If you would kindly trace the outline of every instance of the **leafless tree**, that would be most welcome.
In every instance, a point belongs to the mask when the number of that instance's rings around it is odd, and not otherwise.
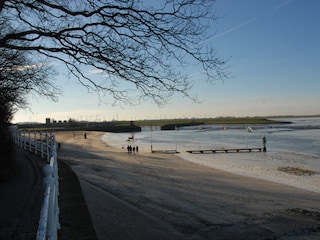
[[[53,82],[54,71],[49,64],[42,62],[41,64],[35,63],[27,57],[25,52],[16,50],[0,48],[0,101],[2,105],[10,106],[12,112],[14,107],[25,108],[28,106],[28,97],[31,95],[49,98],[56,101],[60,93],[60,88],[54,85]]]
[[[5,160],[9,155],[11,145],[8,139],[9,134],[8,127],[16,108],[26,108],[28,105],[28,97],[32,94],[36,96],[40,96],[49,98],[55,101],[60,93],[60,89],[52,83],[53,81],[52,77],[53,73],[50,66],[44,63],[40,64],[37,64],[29,58],[26,52],[13,49],[0,48],[0,154],[3,158],[0,160]],[[5,28],[0,23],[0,35],[4,32]],[[0,161],[0,165],[4,163]]]
[[[97,91],[102,100],[105,94],[111,94],[116,101],[132,103],[136,100],[148,98],[159,104],[165,103],[170,96],[177,92],[191,98],[190,89],[193,85],[188,75],[187,66],[200,65],[209,82],[226,77],[225,62],[217,53],[207,40],[211,37],[206,30],[217,21],[214,9],[214,0],[177,0],[153,1],[153,7],[148,1],[132,0],[61,0],[57,1],[45,0],[0,0],[0,20],[12,27],[0,39],[0,48],[28,51],[34,55],[41,55],[64,63],[71,75],[75,76],[88,89]],[[98,80],[87,72],[88,66],[93,70],[100,73],[103,80]]]

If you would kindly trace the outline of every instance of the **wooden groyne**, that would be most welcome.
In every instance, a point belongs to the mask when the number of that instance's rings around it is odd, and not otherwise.
[[[179,151],[175,150],[153,150],[150,152],[155,153],[161,153],[168,154],[172,154],[181,153]]]
[[[265,151],[267,150],[261,147],[255,147],[253,148],[240,148],[222,149],[215,149],[197,150],[187,150],[186,152],[193,154],[201,154],[218,153],[224,153],[247,152],[254,152],[252,151],[258,152]]]

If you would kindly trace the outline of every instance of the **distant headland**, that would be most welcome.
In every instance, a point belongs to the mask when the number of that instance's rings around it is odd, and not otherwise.
[[[47,118],[45,123],[29,123],[17,124],[20,130],[32,130],[55,131],[92,131],[115,132],[140,132],[142,127],[151,126],[160,126],[162,130],[173,130],[180,127],[185,126],[208,125],[218,125],[241,124],[247,125],[260,124],[286,124],[291,123],[287,121],[275,120],[269,119],[272,118],[282,118],[279,116],[275,116],[268,118],[262,117],[229,117],[207,118],[178,119],[161,119],[147,120],[125,121],[110,121],[98,122],[78,121],[70,119],[67,121],[50,121],[49,122]]]

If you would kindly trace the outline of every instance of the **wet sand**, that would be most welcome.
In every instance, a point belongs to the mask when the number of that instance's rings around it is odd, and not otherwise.
[[[99,139],[104,133],[94,132],[87,132],[87,139],[83,139],[83,132],[76,132],[74,137],[73,132],[57,132],[56,137],[61,144],[58,156],[72,167],[79,178],[94,226],[99,239],[272,239],[320,239],[320,194],[306,191],[267,181],[244,177],[205,167],[182,160],[177,155],[167,154],[138,153],[140,155],[128,155],[126,149],[118,149],[112,148]]]

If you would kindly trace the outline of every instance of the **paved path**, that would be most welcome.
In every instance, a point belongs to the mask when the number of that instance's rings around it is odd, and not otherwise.
[[[67,240],[71,239],[80,240],[97,240],[96,232],[93,226],[86,202],[84,198],[80,184],[78,178],[69,166],[62,161],[58,161],[59,169],[59,175],[60,195],[59,199],[60,213],[60,222],[61,228],[58,232],[58,240]]]
[[[37,156],[14,145],[13,168],[14,172],[6,177],[6,180],[0,179],[0,240],[35,240],[36,236],[43,199],[43,180],[42,167],[46,164],[44,160]],[[96,236],[81,188],[78,178],[69,166],[59,160],[59,174],[60,194],[59,199],[61,228],[58,232],[58,240],[64,240],[74,239],[81,240],[97,240]]]
[[[179,240],[186,239],[183,235],[177,231],[169,224],[153,216],[105,191],[100,186],[96,186],[82,179],[80,179],[81,184],[92,218],[98,238],[102,240],[106,239],[121,240],[125,239],[136,240],[160,240],[164,239],[169,240]]]
[[[45,163],[38,158],[14,145],[13,168],[16,172],[0,182],[0,239],[31,240],[36,239],[36,235],[43,196],[41,164]]]

